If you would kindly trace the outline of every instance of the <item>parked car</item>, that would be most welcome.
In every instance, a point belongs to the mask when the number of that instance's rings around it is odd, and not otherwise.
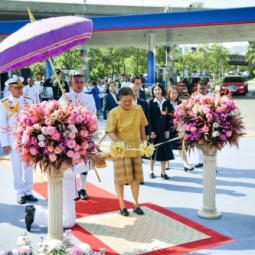
[[[192,93],[197,91],[197,87],[198,83],[201,78],[205,79],[209,79],[208,80],[209,83],[210,81],[209,77],[204,76],[202,77],[196,77],[184,78],[179,84],[178,82],[177,88],[181,96],[184,96],[187,92],[188,94],[188,89],[186,85],[188,83],[187,80],[190,79],[190,83],[193,85],[192,88]]]
[[[232,75],[230,76],[226,76],[223,80],[223,82],[220,88],[220,92],[222,93],[229,94],[227,93],[238,94],[246,94],[248,91],[248,84],[243,76],[236,75]]]

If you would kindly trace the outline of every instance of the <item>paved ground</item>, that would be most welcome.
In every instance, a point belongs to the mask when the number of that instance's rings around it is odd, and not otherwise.
[[[183,169],[180,158],[175,152],[176,159],[172,161],[168,173],[171,179],[167,181],[160,178],[152,179],[148,178],[148,161],[144,161],[143,167],[144,169],[145,185],[141,186],[140,195],[140,202],[151,202],[170,210],[223,234],[235,239],[236,242],[190,253],[194,255],[255,255],[255,249],[255,181],[255,138],[241,138],[239,149],[233,148],[224,148],[218,155],[217,190],[216,202],[218,210],[222,213],[221,219],[210,220],[202,219],[197,216],[197,211],[202,207],[202,179],[203,173],[202,169],[196,169],[192,172],[186,173]],[[16,200],[12,186],[12,173],[4,167],[0,165],[0,247],[0,251],[15,246],[17,237],[24,232],[24,206],[16,205]],[[234,99],[240,107],[242,111],[248,132],[255,131],[254,111],[255,107],[255,83],[250,83],[250,91],[248,95],[244,96],[234,96]],[[103,183],[98,183],[94,172],[90,172],[88,178],[90,182],[110,192],[115,194],[113,180],[112,162],[109,161],[106,169],[100,169],[99,172]],[[39,241],[41,236],[47,235],[47,228],[36,228],[30,235],[34,248]],[[130,187],[125,186],[125,199],[132,201]],[[192,166],[196,163],[196,159],[193,153],[189,157],[189,161]],[[155,165],[155,173],[158,177],[160,173],[159,164]],[[40,199],[38,205],[47,206],[46,200]],[[40,180],[40,174],[36,173],[36,180]],[[100,122],[100,127],[102,130],[105,122]],[[75,244],[80,242],[74,238]]]

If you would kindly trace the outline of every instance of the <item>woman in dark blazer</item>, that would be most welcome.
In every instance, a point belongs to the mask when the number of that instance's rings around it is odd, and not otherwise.
[[[107,120],[107,112],[108,112],[117,106],[118,106],[117,95],[115,91],[116,89],[115,84],[114,82],[110,82],[107,86],[106,91],[106,95],[103,99],[103,116],[104,120]]]
[[[164,88],[161,84],[157,83],[152,88],[152,98],[149,102],[149,110],[151,129],[151,133],[150,137],[154,143],[152,144],[157,144],[168,141],[170,136],[170,129],[172,125],[172,117],[168,114],[174,111],[173,107],[168,99],[165,98],[166,93]],[[150,178],[156,178],[153,172],[154,166],[155,161],[161,161],[161,177],[166,180],[170,178],[165,174],[166,162],[175,159],[171,147],[170,142],[157,146],[153,155],[150,161],[150,175],[149,173]]]
[[[176,110],[177,106],[181,104],[183,102],[180,100],[180,96],[177,87],[173,86],[171,86],[168,91],[167,94],[167,98],[171,101],[169,102],[173,105],[174,111]],[[190,167],[188,162],[187,160],[187,156],[182,153],[181,142],[180,140],[176,140],[169,143],[171,143],[172,150],[178,150],[183,162],[185,172],[186,171],[191,171],[195,169],[191,167]],[[170,130],[170,139],[176,138],[178,134],[177,130],[172,126]],[[166,166],[166,170],[170,169],[169,168],[169,163],[167,160]],[[173,113],[174,115],[174,112]]]

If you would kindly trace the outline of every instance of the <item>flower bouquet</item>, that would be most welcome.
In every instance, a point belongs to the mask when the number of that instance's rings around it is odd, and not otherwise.
[[[20,236],[17,240],[17,244],[18,248],[16,249],[11,249],[4,251],[0,251],[0,255],[32,255],[36,254],[41,255],[89,255],[99,254],[96,252],[94,252],[88,244],[84,243],[79,244],[79,246],[75,246],[72,242],[72,234],[70,229],[64,232],[64,237],[62,241],[54,239],[45,238],[41,238],[41,242],[38,243],[39,248],[36,253],[33,252],[33,248],[31,246],[31,242],[29,236],[25,233]],[[100,248],[100,254],[105,255],[105,248]]]
[[[226,144],[238,146],[239,137],[243,135],[244,124],[239,110],[231,98],[227,96],[221,96],[218,94],[211,96],[198,96],[189,99],[177,107],[175,114],[174,124],[178,131],[180,137],[183,137],[185,145],[189,150],[195,146],[201,149],[206,153],[210,151],[214,153],[222,149]]]
[[[87,162],[91,159],[95,158],[96,146],[94,140],[97,136],[97,118],[89,110],[78,104],[73,104],[63,105],[63,103],[53,100],[54,101],[43,102],[38,105],[31,105],[26,107],[21,110],[17,117],[17,127],[14,133],[16,140],[16,147],[20,152],[22,160],[26,162],[26,164],[32,164],[35,168],[38,164],[43,172],[50,169],[60,170],[63,165],[70,167],[77,163]]]

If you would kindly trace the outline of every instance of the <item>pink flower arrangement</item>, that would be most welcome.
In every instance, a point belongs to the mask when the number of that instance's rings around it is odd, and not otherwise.
[[[65,106],[60,102],[52,100],[48,102],[44,101],[38,105],[29,105],[20,111],[17,118],[18,127],[14,133],[16,140],[16,147],[20,152],[22,160],[28,164],[39,165],[43,171],[50,167],[56,169],[60,169],[61,165],[65,164],[71,167],[76,163],[87,162],[95,155],[96,147],[94,140],[97,136],[97,132],[98,127],[97,122],[97,118],[90,111],[79,104],[69,104]]]
[[[218,94],[211,96],[202,96],[200,95],[189,99],[177,107],[175,114],[174,124],[178,131],[179,136],[183,137],[185,143],[188,149],[195,147],[193,146],[206,145],[215,150],[219,150],[228,144],[238,146],[239,137],[243,134],[244,127],[243,120],[237,107],[231,98],[227,96],[221,96]]]

